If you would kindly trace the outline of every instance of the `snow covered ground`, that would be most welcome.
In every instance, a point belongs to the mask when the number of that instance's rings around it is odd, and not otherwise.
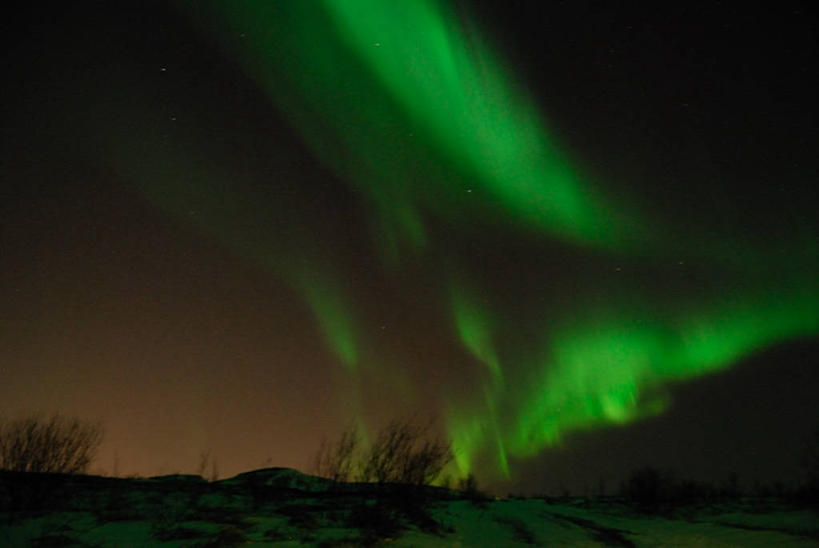
[[[819,546],[819,514],[816,509],[796,508],[777,501],[742,499],[725,503],[682,507],[656,514],[645,514],[615,500],[564,499],[560,500],[467,498],[456,492],[433,488],[420,491],[402,486],[378,486],[370,484],[336,484],[289,469],[270,467],[209,484],[199,476],[182,475],[128,479],[91,476],[39,475],[0,472],[0,546],[229,546],[245,544],[264,546],[351,546],[388,544],[392,546],[512,546],[524,545],[559,546]]]

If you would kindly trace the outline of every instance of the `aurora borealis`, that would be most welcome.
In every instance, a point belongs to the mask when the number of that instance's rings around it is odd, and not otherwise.
[[[587,8],[516,3],[505,11],[482,2],[327,0],[320,2],[179,2],[151,4],[131,17],[124,10],[99,13],[99,41],[55,20],[64,47],[19,46],[33,66],[15,90],[21,106],[9,114],[23,153],[7,176],[19,203],[63,203],[52,196],[109,195],[136,220],[112,221],[112,235],[144,230],[169,253],[197,241],[186,264],[207,264],[221,300],[232,302],[230,286],[251,283],[232,315],[287,327],[247,344],[213,311],[212,332],[194,332],[174,355],[188,364],[171,384],[197,377],[184,401],[200,401],[202,418],[183,419],[202,445],[218,438],[208,406],[226,378],[267,378],[266,393],[249,381],[233,394],[247,414],[270,398],[283,398],[276,419],[295,414],[310,440],[294,435],[278,458],[296,466],[341,419],[375,427],[392,413],[434,413],[457,452],[455,475],[473,471],[490,482],[521,481],[520,470],[582,435],[623,430],[673,411],[675,387],[731,370],[778,345],[814,340],[819,332],[819,253],[810,91],[801,87],[811,50],[800,50],[805,30],[788,13],[772,35],[746,55],[740,46],[763,23],[763,13],[714,12],[705,24],[689,12],[585,12]],[[158,340],[149,313],[182,318],[209,308],[207,296],[183,311],[172,288],[158,298],[161,275],[148,250],[133,276],[142,276],[138,295],[123,278],[125,302],[168,302],[106,317],[106,298],[74,297],[97,327],[108,317],[147,363],[166,352],[143,350]],[[112,193],[77,182],[77,194],[58,186],[43,198],[28,187],[42,173],[58,173],[36,154],[67,162],[121,190]],[[95,246],[63,235],[70,257],[95,257]],[[19,300],[18,340],[33,339],[26,301]],[[684,37],[693,27],[703,34],[680,46],[663,42],[661,29]],[[186,321],[174,320],[164,344],[174,347]],[[234,424],[243,420],[222,400],[219,419]],[[9,208],[17,235],[36,229]],[[211,355],[229,363],[235,353],[245,365],[213,365]],[[10,256],[22,265],[30,255],[22,248]],[[46,304],[40,317],[61,326]],[[77,391],[65,401],[81,410],[81,397]],[[15,293],[18,282],[9,277],[4,292]],[[134,372],[155,366],[129,361]],[[135,39],[154,28],[156,40]]]

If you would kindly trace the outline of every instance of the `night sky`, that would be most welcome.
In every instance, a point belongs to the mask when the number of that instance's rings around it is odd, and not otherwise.
[[[619,6],[591,2],[374,0],[88,3],[36,5],[5,19],[3,51],[0,250],[0,416],[56,411],[104,422],[107,436],[92,472],[151,474],[194,471],[201,451],[212,451],[223,477],[268,465],[307,469],[322,438],[334,438],[351,421],[371,433],[394,416],[432,417],[457,450],[453,475],[475,472],[480,484],[502,492],[595,491],[602,477],[611,491],[633,469],[645,465],[674,469],[681,476],[719,482],[736,472],[741,482],[797,481],[803,440],[819,423],[819,161],[817,152],[817,13],[808,3]]]

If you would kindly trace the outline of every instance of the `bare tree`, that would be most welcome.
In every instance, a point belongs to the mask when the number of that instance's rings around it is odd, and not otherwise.
[[[312,470],[316,475],[338,482],[357,480],[368,482],[426,485],[433,483],[454,457],[450,444],[431,437],[433,422],[420,425],[411,419],[394,419],[379,431],[374,442],[367,448],[363,450],[358,429],[353,423],[347,427],[335,443],[323,441],[314,459]]]
[[[313,471],[316,475],[330,479],[336,482],[343,482],[350,481],[354,476],[355,460],[360,438],[357,427],[352,422],[343,432],[338,441],[330,444],[326,439],[322,441],[321,445],[315,457],[313,465]]]
[[[0,421],[0,469],[15,471],[30,472],[82,473],[86,471],[96,455],[103,438],[103,427],[98,423],[88,423],[75,418],[66,418],[59,414],[55,414],[46,420],[38,416],[8,421]]]
[[[412,420],[395,419],[380,430],[374,442],[366,452],[363,458],[361,476],[364,481],[374,481],[380,483],[404,483],[420,485],[431,485],[453,458],[452,446],[438,439],[430,439],[432,425],[432,421],[424,425],[419,425]]]
[[[196,469],[196,474],[211,482],[217,481],[219,477],[218,464],[217,459],[213,457],[210,448],[209,450],[200,452],[199,459],[199,463]],[[206,477],[209,463],[210,465],[210,471]]]

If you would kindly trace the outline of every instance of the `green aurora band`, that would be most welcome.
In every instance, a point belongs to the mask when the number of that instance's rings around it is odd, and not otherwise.
[[[446,427],[456,449],[459,474],[475,470],[510,475],[510,458],[527,458],[561,441],[566,433],[630,421],[662,412],[670,403],[663,386],[720,370],[769,345],[819,332],[819,288],[812,272],[819,271],[814,247],[785,266],[759,267],[760,252],[747,242],[736,242],[737,258],[726,264],[719,252],[725,242],[693,242],[684,227],[670,227],[647,217],[575,168],[548,132],[535,102],[502,66],[499,58],[466,15],[433,0],[342,0],[268,2],[177,2],[179,10],[201,25],[267,94],[319,160],[360,196],[375,249],[387,277],[423,258],[440,263],[440,313],[449,318],[452,332],[474,362],[473,389],[447,395]],[[321,238],[306,231],[284,237],[262,236],[252,221],[264,218],[265,195],[227,184],[236,175],[204,159],[167,159],[136,136],[133,144],[152,167],[142,173],[125,158],[114,161],[157,205],[269,268],[302,295],[330,349],[353,377],[374,371],[376,364],[365,363],[364,314],[352,304],[358,300]],[[434,237],[443,225],[464,239],[497,227],[608,261],[656,266],[672,255],[701,258],[701,272],[714,273],[717,280],[676,296],[656,295],[639,284],[608,280],[564,300],[520,302],[514,318],[484,275],[444,255]],[[541,327],[523,341],[506,336],[522,325]],[[305,222],[295,213],[281,224],[298,228]],[[194,219],[185,214],[191,207],[202,213]],[[198,146],[206,159],[209,144]]]
[[[383,253],[395,259],[403,245],[418,249],[425,244],[424,214],[457,221],[483,216],[544,233],[579,245],[612,248],[627,247],[647,237],[637,216],[612,205],[572,169],[544,128],[534,103],[504,73],[476,31],[465,37],[458,32],[454,15],[435,2],[358,0],[311,2],[247,2],[187,4],[187,11],[206,18],[208,28],[227,25],[219,41],[238,57],[247,72],[265,88],[317,156],[365,196],[373,212],[374,234],[382,240]]]

